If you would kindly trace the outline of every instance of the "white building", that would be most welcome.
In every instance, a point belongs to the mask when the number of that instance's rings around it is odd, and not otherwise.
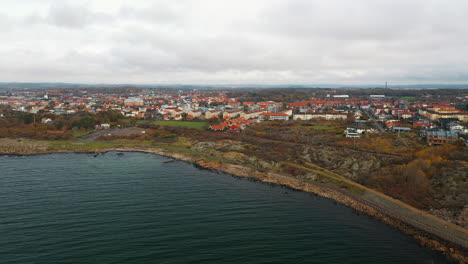
[[[349,138],[358,138],[360,137],[359,134],[357,130],[353,128],[347,128],[344,132],[345,136]]]
[[[251,119],[258,118],[260,114],[264,113],[266,111],[253,111],[249,112],[244,112],[240,114],[240,117],[242,117],[248,120],[249,119]]]
[[[347,113],[308,113],[304,114],[295,114],[293,117],[294,120],[307,120],[316,119],[335,120],[343,120],[347,119]]]
[[[466,134],[468,133],[468,129],[466,129],[463,125],[455,123],[449,126],[451,132],[457,133],[460,134]]]
[[[259,115],[259,119],[262,120],[281,120],[285,121],[289,120],[289,115],[285,113],[262,113]]]
[[[41,121],[42,124],[48,124],[53,122],[53,120],[49,118],[43,118]]]
[[[219,118],[219,115],[222,113],[218,110],[210,110],[205,113],[205,118],[208,119],[215,118]]]
[[[232,111],[227,111],[223,113],[223,119],[232,119],[237,117],[241,115],[241,113],[244,113],[240,110],[230,110]]]
[[[187,118],[199,118],[202,114],[201,110],[191,110],[187,112]]]

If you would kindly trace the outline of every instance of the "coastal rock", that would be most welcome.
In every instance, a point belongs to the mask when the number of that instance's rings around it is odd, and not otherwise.
[[[307,146],[302,151],[300,154],[303,159],[309,162],[318,164],[323,167],[333,170],[338,173],[353,180],[357,180],[364,174],[368,174],[372,171],[378,169],[382,166],[382,162],[380,158],[366,153],[360,153],[357,155],[353,151],[340,149],[335,149],[327,147],[315,148]]]
[[[243,162],[248,158],[245,154],[238,152],[231,151],[223,154],[223,158],[228,160],[232,162],[238,163]]]

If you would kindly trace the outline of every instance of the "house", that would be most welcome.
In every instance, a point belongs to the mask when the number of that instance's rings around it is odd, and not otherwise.
[[[392,115],[397,116],[404,119],[412,118],[415,114],[415,113],[409,110],[405,109],[393,109],[392,111]]]
[[[410,132],[411,130],[412,129],[408,127],[394,126],[390,129],[392,129],[392,132]]]
[[[450,131],[459,134],[466,134],[468,133],[468,129],[466,128],[462,125],[458,123],[452,123],[448,125]]]
[[[426,131],[426,141],[428,145],[441,145],[453,142],[457,139],[456,135],[457,134],[450,131],[442,130],[438,131]]]
[[[173,118],[176,118],[176,116],[183,116],[181,115],[185,112],[184,111],[176,107],[169,107],[164,109],[164,112],[170,115],[172,119]]]
[[[143,99],[139,98],[129,98],[124,100],[124,105],[128,107],[139,106],[143,106],[144,104]]]
[[[429,121],[425,120],[420,120],[418,121],[414,121],[412,125],[414,125],[412,126],[416,128],[427,127],[425,128],[430,127],[430,125]]]
[[[389,120],[385,122],[385,125],[387,128],[398,127],[402,125],[401,122],[400,122],[397,120]]]
[[[248,107],[248,106],[256,104],[254,103],[256,102],[247,101],[242,103],[244,104],[243,105]]]
[[[458,123],[461,121],[457,118],[441,118],[438,120],[443,129],[449,130],[450,128],[450,124],[457,123]]]
[[[256,104],[260,107],[260,109],[267,111],[265,112],[268,112],[275,113],[279,111],[282,105],[282,103],[278,102],[269,101],[267,102],[260,102]]]
[[[221,124],[222,125],[212,125],[208,128],[211,130],[216,131],[225,131],[227,127],[228,126],[225,126]]]
[[[248,112],[242,112],[240,115],[240,117],[242,117],[247,120],[247,119],[251,119],[258,118],[261,113],[264,113],[264,111],[252,111]]]
[[[368,133],[372,133],[376,132],[376,130],[372,128],[359,128],[353,127],[349,127],[345,130],[344,134],[347,134],[347,131],[351,131],[355,132],[354,131],[358,133],[359,134]]]
[[[240,102],[236,101],[230,101],[226,106],[227,108],[234,109],[239,109],[243,108],[243,107]]]
[[[285,121],[289,120],[289,115],[285,113],[262,113],[260,114],[259,115],[259,119],[262,120],[281,120]]]
[[[370,105],[368,104],[363,104],[359,107],[364,110],[368,110],[370,107]]]
[[[106,123],[101,123],[103,124],[97,125],[96,124],[95,129],[110,129],[110,124]]]
[[[201,110],[190,110],[192,111],[188,111],[187,114],[187,118],[189,119],[196,118],[200,118],[202,114]]]
[[[230,119],[238,117],[243,112],[240,110],[230,110],[232,111],[227,111],[223,113],[223,119]]]
[[[345,136],[349,138],[358,138],[360,137],[359,134],[356,129],[352,128],[347,128],[344,132]]]
[[[221,113],[219,110],[210,110],[206,112],[205,115],[206,119],[217,118],[218,118]]]
[[[353,115],[356,119],[360,119],[363,115],[361,110],[356,110]]]
[[[240,124],[235,124],[237,125],[231,125],[229,128],[231,133],[232,132],[238,132],[243,129],[243,126]]]
[[[53,120],[49,118],[43,118],[41,121],[42,124],[48,124],[53,122]]]

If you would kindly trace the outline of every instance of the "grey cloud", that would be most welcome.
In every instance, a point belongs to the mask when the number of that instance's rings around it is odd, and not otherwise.
[[[5,25],[8,19],[7,15],[6,14],[0,13],[0,25]]]
[[[468,2],[459,0],[435,1],[332,0],[328,1],[306,0],[262,0],[254,1],[188,0],[178,1],[160,0],[151,2],[123,1],[123,5],[110,11],[104,7],[97,8],[88,2],[67,2],[48,0],[48,8],[16,19],[24,21],[5,34],[3,43],[0,47],[0,56],[7,59],[0,61],[0,81],[33,81],[47,77],[54,81],[82,81],[89,82],[188,83],[192,82],[205,83],[312,83],[374,83],[386,80],[403,83],[426,82],[468,82],[468,27],[464,26],[464,10],[468,10]],[[12,19],[0,15],[0,24]],[[114,0],[108,4],[114,6]]]
[[[26,24],[32,24],[43,23],[65,28],[76,29],[80,29],[90,25],[100,23],[109,24],[113,22],[115,18],[111,15],[103,12],[96,12],[92,10],[85,4],[76,4],[74,5],[64,1],[62,2],[54,3],[50,5],[45,15],[41,15],[37,13],[31,14],[24,19]]]
[[[186,14],[190,12],[190,8],[187,2],[181,1],[154,1],[146,6],[140,7],[135,7],[131,5],[125,5],[121,6],[119,12],[119,16],[128,19],[141,20],[150,22],[155,23],[170,23],[179,22],[185,18]]]
[[[350,1],[343,0],[325,1],[312,0],[308,1],[298,0],[289,1],[275,1],[275,5],[267,8],[262,14],[266,17],[264,25],[259,29],[270,31],[277,34],[286,34],[293,37],[308,38],[319,38],[324,37],[341,40],[366,39],[388,40],[397,38],[409,38],[435,31],[434,26],[459,27],[460,17],[451,23],[448,18],[451,14],[441,17],[437,14],[440,9],[442,13],[449,7],[453,9],[468,7],[467,2],[453,1],[462,6],[433,5],[438,1],[425,1],[421,0],[405,1],[398,0],[392,1],[375,0],[371,1],[362,0]]]
[[[58,26],[68,27],[73,28],[79,28],[87,25],[92,22],[93,15],[89,10],[82,6],[73,6],[65,5],[59,4],[61,5],[55,5],[51,7],[49,15],[50,22]]]

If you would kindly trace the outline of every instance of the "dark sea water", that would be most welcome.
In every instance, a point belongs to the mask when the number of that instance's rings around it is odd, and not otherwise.
[[[57,154],[22,157],[14,156],[0,156],[0,263],[221,263],[426,263],[448,263],[444,258],[419,245],[412,239],[386,225],[327,199],[277,186],[262,183],[197,168],[185,162],[162,163],[169,158],[143,153],[126,153],[121,157],[112,152],[96,157],[86,154]]]

